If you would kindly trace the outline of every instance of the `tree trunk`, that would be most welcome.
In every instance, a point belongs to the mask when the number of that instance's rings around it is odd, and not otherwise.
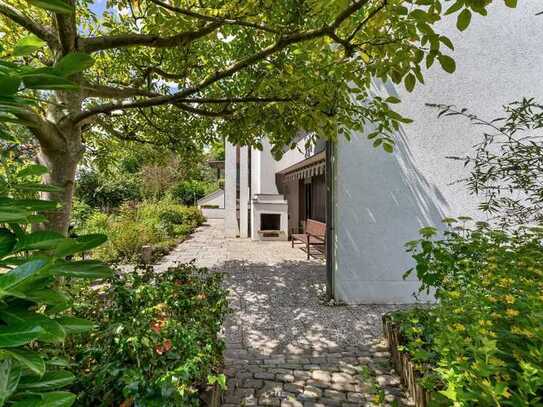
[[[58,202],[61,206],[58,210],[45,212],[48,222],[42,226],[44,229],[57,231],[67,236],[69,227],[75,183],[75,178],[77,166],[80,158],[69,153],[61,153],[54,151],[48,151],[42,147],[39,152],[38,159],[40,163],[48,168],[49,172],[43,176],[43,180],[46,185],[53,185],[62,188],[62,191],[56,192],[41,192],[42,199]]]
[[[72,92],[58,91],[51,95],[53,103],[49,104],[47,112],[47,121],[53,125],[41,130],[46,133],[39,137],[40,149],[38,156],[38,162],[47,167],[48,173],[44,175],[43,180],[44,184],[60,187],[63,191],[55,192],[41,192],[41,199],[54,201],[60,204],[60,208],[55,211],[49,211],[44,213],[48,220],[45,224],[41,225],[41,229],[52,230],[67,235],[70,223],[72,204],[75,186],[75,179],[77,167],[83,155],[84,148],[82,141],[80,124],[74,124],[65,114],[81,112],[81,96],[79,92]]]
[[[52,143],[40,142],[40,150],[38,156],[38,162],[48,168],[48,173],[44,175],[43,180],[45,184],[60,187],[63,191],[55,192],[41,192],[41,198],[59,203],[61,207],[57,210],[44,213],[48,220],[46,224],[42,225],[42,229],[53,230],[67,235],[69,228],[77,167],[83,155],[83,147],[80,126],[68,120],[62,120],[63,113],[54,108],[48,112],[48,118],[52,123],[57,123],[54,127],[54,133],[49,136],[56,141]],[[76,109],[80,109],[80,101],[77,96],[62,94],[56,96],[63,101],[65,106],[72,106]]]

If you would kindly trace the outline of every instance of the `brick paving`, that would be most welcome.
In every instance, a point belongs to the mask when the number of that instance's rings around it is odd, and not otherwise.
[[[394,308],[389,306],[364,305],[356,306],[332,306],[325,303],[325,267],[322,259],[306,260],[302,250],[291,248],[289,242],[254,242],[244,239],[225,239],[222,220],[211,220],[165,258],[158,267],[166,267],[173,263],[195,260],[198,265],[225,273],[225,283],[229,291],[229,299],[232,310],[225,323],[223,334],[226,342],[225,367],[228,388],[223,397],[223,407],[246,406],[270,406],[289,407],[409,405],[409,401],[403,397],[398,378],[390,367],[386,347],[381,338],[381,315]]]

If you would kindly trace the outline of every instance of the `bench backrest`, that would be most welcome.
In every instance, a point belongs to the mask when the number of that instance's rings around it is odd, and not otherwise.
[[[324,237],[326,234],[326,223],[321,222],[310,219],[305,220],[305,232],[309,234],[321,237]]]

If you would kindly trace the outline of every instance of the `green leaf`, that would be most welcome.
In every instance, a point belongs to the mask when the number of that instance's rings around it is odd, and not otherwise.
[[[43,377],[27,376],[22,377],[19,383],[19,389],[21,390],[44,391],[62,388],[73,383],[76,377],[71,372],[65,371],[53,371],[51,372],[47,372]]]
[[[15,208],[10,208],[0,207],[0,223],[26,223],[27,218],[30,214],[30,212],[21,209]]]
[[[2,75],[0,78],[0,94],[5,95],[11,95],[16,94],[21,84],[21,79],[19,76],[11,75]]]
[[[454,60],[454,59],[449,56],[441,54],[437,57],[441,65],[444,70],[449,73],[453,73],[456,69],[456,64]]]
[[[80,236],[75,239],[80,246],[82,250],[90,250],[95,248],[101,245],[107,241],[107,235],[98,233],[96,234],[89,234]]]
[[[26,56],[31,54],[37,50],[45,46],[45,42],[36,36],[32,34],[21,39],[16,43],[14,47],[13,56]]]
[[[454,50],[454,46],[452,42],[448,37],[444,36],[440,36],[439,40],[449,48],[449,49]]]
[[[389,103],[394,104],[400,103],[401,101],[400,99],[394,96],[390,96],[385,99],[385,102]]]
[[[25,293],[25,298],[29,300],[33,301],[37,303],[41,303],[53,306],[58,310],[66,309],[71,304],[71,298],[64,292],[47,288],[45,289],[37,290],[33,290]]]
[[[16,242],[16,238],[14,234],[9,230],[4,228],[0,228],[0,257],[3,257],[11,253],[14,247]]]
[[[37,231],[20,237],[15,247],[14,251],[39,250],[50,250],[55,248],[61,243],[69,239],[65,238],[62,234],[52,231]]]
[[[0,328],[0,348],[10,348],[22,346],[38,338],[41,333],[43,333],[43,328],[37,324],[19,324],[1,327]]]
[[[23,75],[23,82],[26,88],[31,89],[56,90],[77,90],[78,86],[72,82],[62,77],[54,75],[48,74],[33,74],[29,75]]]
[[[45,362],[41,354],[37,352],[29,351],[21,349],[13,349],[11,350],[6,350],[7,355],[8,354],[23,366],[31,371],[35,374],[41,376],[45,374],[46,369]]]
[[[18,366],[14,366],[13,361],[9,359],[3,361],[0,365],[0,406],[3,406],[12,394],[16,391],[21,375],[21,370]]]
[[[26,280],[35,276],[46,263],[44,260],[35,260],[27,262],[4,274],[0,275],[0,295],[8,295],[13,290],[20,284]]]
[[[446,10],[445,15],[448,15],[458,11],[462,8],[464,4],[462,0],[458,0],[450,7]]]
[[[103,234],[90,234],[67,240],[63,242],[56,248],[55,252],[55,256],[60,257],[65,257],[73,254],[90,250],[102,244],[107,240],[107,236]]]
[[[40,176],[48,172],[48,170],[45,166],[37,164],[33,164],[28,166],[21,170],[17,173],[17,177],[34,176]]]
[[[49,269],[50,274],[55,274],[79,278],[106,278],[111,277],[112,271],[107,265],[99,261],[91,260],[85,260],[81,261],[75,261],[73,262],[57,263]]]
[[[405,78],[404,82],[405,84],[406,89],[410,92],[412,92],[415,86],[416,80],[415,76],[411,73],[409,73]]]
[[[468,9],[464,9],[459,15],[457,19],[457,28],[461,31],[463,31],[467,29],[471,21],[472,14],[470,10]]]
[[[68,76],[72,74],[80,72],[90,67],[94,64],[94,59],[89,55],[85,53],[78,52],[74,52],[67,55],[62,58],[53,68],[63,76]]]
[[[68,3],[64,1],[60,0],[29,0],[29,3],[40,8],[44,9],[63,14],[72,14],[74,10],[72,6]]]
[[[21,184],[13,185],[13,189],[29,192],[62,192],[63,188],[53,185],[48,185],[37,183],[25,183]]]
[[[26,310],[14,310],[9,309],[0,312],[0,314],[5,321],[10,325],[23,324],[35,324],[40,326],[44,330],[39,335],[37,339],[48,343],[59,343],[64,341],[66,337],[66,332],[62,325],[57,321],[45,315]]]
[[[57,392],[51,392],[43,394],[40,396],[31,396],[15,403],[11,407],[71,407],[76,399],[76,395],[72,393],[59,391]]]
[[[393,153],[394,149],[393,145],[388,143],[383,143],[383,148],[385,152],[389,153]]]
[[[58,208],[58,204],[53,201],[42,200],[36,199],[23,199],[19,200],[10,200],[9,204],[19,208],[32,211],[36,211],[51,210]],[[0,198],[0,211],[4,204]]]
[[[72,317],[64,317],[57,320],[63,327],[68,334],[82,333],[90,331],[96,328],[96,325],[92,322],[84,319]]]
[[[512,8],[516,8],[517,6],[517,0],[504,0],[505,5],[508,7]]]

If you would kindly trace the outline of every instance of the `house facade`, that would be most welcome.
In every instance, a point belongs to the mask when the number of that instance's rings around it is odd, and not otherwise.
[[[410,93],[392,84],[376,82],[373,89],[376,95],[399,97],[403,102],[394,109],[415,122],[404,126],[395,134],[396,146],[392,154],[373,148],[363,133],[349,141],[341,139],[335,144],[319,143],[310,150],[306,149],[304,136],[300,135],[297,149],[287,151],[281,160],[275,161],[266,142],[262,151],[231,145],[226,146],[225,175],[225,231],[228,236],[254,239],[287,239],[291,233],[300,229],[305,219],[318,220],[327,224],[327,249],[326,256],[329,294],[337,300],[346,303],[409,303],[415,300],[413,296],[419,285],[414,277],[404,280],[402,274],[414,264],[404,248],[406,242],[417,238],[420,227],[432,225],[441,228],[443,217],[465,215],[477,218],[485,218],[477,209],[478,202],[459,181],[468,174],[461,161],[446,159],[451,156],[466,156],[482,135],[482,129],[461,118],[438,118],[436,109],[427,104],[454,105],[491,120],[502,115],[502,106],[524,97],[535,97],[543,103],[543,83],[541,69],[543,65],[543,17],[535,15],[543,10],[539,0],[527,0],[512,10],[499,3],[493,4],[485,18],[474,14],[472,23],[466,32],[458,32],[454,19],[445,19],[437,29],[452,40],[456,48],[453,54],[457,65],[456,71],[452,76],[433,66],[425,74],[425,83]]]

